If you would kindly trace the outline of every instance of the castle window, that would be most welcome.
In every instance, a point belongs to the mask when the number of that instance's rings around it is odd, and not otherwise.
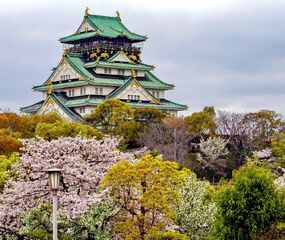
[[[73,97],[75,93],[74,89],[70,89],[69,91],[68,89],[68,95],[69,97]]]
[[[128,95],[128,100],[140,100],[140,96],[138,95]]]
[[[125,70],[123,69],[118,69],[118,75],[124,75],[125,74]]]
[[[80,107],[79,112],[80,110],[80,114],[84,114],[85,112],[85,107]]]
[[[62,75],[61,77],[61,81],[68,80],[70,79],[70,75]]]
[[[80,95],[86,95],[86,88],[81,88],[80,91]]]
[[[104,68],[104,73],[107,74],[111,74],[111,69],[109,68]]]
[[[88,32],[88,27],[84,27],[84,31],[87,32]]]
[[[103,95],[103,88],[95,88],[95,95]]]

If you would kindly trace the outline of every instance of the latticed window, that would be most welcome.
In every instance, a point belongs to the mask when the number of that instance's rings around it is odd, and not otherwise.
[[[140,100],[140,96],[138,95],[128,95],[128,100]]]
[[[80,95],[86,95],[86,88],[81,88],[80,91]]]
[[[85,113],[85,107],[80,107],[79,111],[81,114]]]
[[[61,77],[61,81],[69,80],[70,79],[70,75],[62,75]]]
[[[95,88],[95,95],[103,95],[103,88]]]
[[[69,89],[68,91],[68,95],[69,97],[73,97],[75,94],[75,90],[73,89]]]
[[[107,74],[111,74],[111,69],[109,68],[104,68],[104,73]]]
[[[123,69],[118,69],[118,75],[124,75],[125,74],[125,70]]]

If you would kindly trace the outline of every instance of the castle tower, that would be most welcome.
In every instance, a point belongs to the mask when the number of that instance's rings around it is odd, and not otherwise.
[[[156,108],[174,115],[179,111],[186,110],[187,106],[172,102],[165,99],[165,91],[173,89],[174,85],[166,83],[158,78],[153,74],[154,66],[142,63],[141,56],[143,42],[146,41],[147,37],[131,32],[122,22],[119,12],[117,12],[115,17],[102,16],[89,14],[88,7],[85,11],[83,20],[76,32],[69,36],[61,38],[60,41],[65,46],[62,57],[58,65],[53,71],[48,79],[41,85],[33,87],[34,91],[41,92],[44,100],[29,106],[21,108],[21,112],[31,114],[44,114],[50,112],[56,112],[65,119],[75,121],[81,121],[83,116],[88,114],[107,98],[116,98],[128,103],[135,108],[140,108],[149,107]]]

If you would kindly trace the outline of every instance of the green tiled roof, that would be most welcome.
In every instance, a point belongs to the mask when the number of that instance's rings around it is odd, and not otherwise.
[[[65,43],[76,42],[76,41],[86,39],[97,36],[99,34],[96,32],[88,32],[84,33],[78,34],[73,34],[69,36],[61,38],[60,41],[61,43]]]
[[[117,17],[112,17],[96,15],[89,15],[85,17],[86,21],[94,28],[94,32],[83,33],[79,34],[74,34],[60,39],[60,42],[65,43],[71,43],[79,40],[88,38],[93,37],[97,35],[99,36],[112,38],[116,38],[120,36],[124,36],[130,40],[135,41],[143,41],[147,39],[147,37],[145,36],[139,35],[128,30],[123,24]]]
[[[67,100],[65,104],[68,107],[72,107],[88,105],[92,105],[96,106],[104,101],[104,99],[100,98],[96,98],[92,97],[92,98],[89,96],[84,97],[86,98],[71,99]]]
[[[175,110],[182,111],[187,110],[188,107],[185,105],[180,104],[166,100],[162,100],[161,99],[160,104],[156,104],[139,102],[134,102],[130,103],[132,107],[139,108],[149,107],[152,108],[158,108],[162,110]]]
[[[108,96],[108,98],[112,98],[115,97],[127,87],[133,80],[133,79],[131,76],[127,81],[115,90],[111,92]]]
[[[126,83],[127,79],[126,80],[122,79],[114,79],[110,78],[94,77],[93,79],[85,80],[77,80],[69,82],[54,84],[53,83],[53,88],[56,90],[63,89],[69,87],[75,87],[87,85],[89,84],[95,86],[111,86],[118,87]],[[147,79],[143,80],[138,79],[138,81],[144,88],[148,89],[152,89],[165,90],[172,89],[174,86],[170,84],[165,83],[154,77],[153,79],[145,78]],[[40,85],[38,86],[34,86],[33,89],[35,91],[48,91],[50,87],[49,85]]]
[[[174,85],[173,84],[169,84],[163,81],[158,78],[152,73],[148,71],[146,73],[146,79],[149,81],[141,81],[142,86],[148,88],[154,88],[161,89],[159,88],[166,89],[173,89],[174,87]],[[152,83],[155,83],[155,85],[154,87]]]
[[[147,107],[156,108],[164,110],[176,110],[180,111],[187,110],[187,106],[166,100],[167,99],[161,99],[160,103],[158,104],[146,102],[127,102],[133,107],[138,108],[142,108]],[[96,106],[104,101],[104,98],[98,98],[94,96],[85,96],[87,97],[80,98],[70,99],[65,102],[65,106],[68,107],[90,106]]]
[[[139,70],[143,70],[148,71],[153,69],[155,67],[153,66],[141,63],[136,64],[126,63],[110,62],[98,61],[100,62],[95,61],[87,63],[84,65],[86,68],[99,67],[122,69],[127,69],[132,70],[130,69]]]
[[[38,102],[29,106],[24,107],[20,108],[20,111],[24,113],[29,113],[33,114],[37,112],[40,108],[44,102],[45,101],[41,101],[39,102]]]
[[[94,77],[89,70],[88,70],[84,67],[85,61],[82,55],[77,53],[78,54],[72,53],[70,53],[65,57],[66,59],[77,72],[81,75],[87,78],[92,78]]]
[[[53,92],[50,96],[52,100],[56,102],[59,107],[69,116],[72,120],[80,122],[82,121],[82,117],[77,113],[68,108],[65,104],[66,104],[66,100],[62,95],[54,93]]]

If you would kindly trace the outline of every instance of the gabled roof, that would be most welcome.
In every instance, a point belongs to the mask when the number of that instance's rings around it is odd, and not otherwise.
[[[120,50],[121,51],[118,51],[111,57],[106,61],[108,62],[125,62],[130,63],[132,62],[129,58],[124,51]]]
[[[141,92],[146,98],[155,103],[159,103],[159,100],[152,95],[142,87],[140,83],[135,79],[137,78],[130,77],[128,81],[124,84],[122,85],[114,91],[109,94],[108,97],[109,98],[115,98],[119,96],[128,86],[132,86],[133,85],[138,88],[139,88]]]
[[[92,73],[84,67],[85,61],[83,55],[79,53],[68,53],[65,58],[72,66],[76,71],[86,78],[89,79],[94,77]]]
[[[111,62],[99,61],[93,61],[95,62],[90,62],[85,64],[84,66],[87,68],[99,67],[110,68],[121,69],[136,70],[149,71],[154,69],[154,66],[141,63],[136,64],[128,63]]]
[[[76,112],[65,106],[65,104],[67,100],[67,99],[64,94],[63,96],[61,93],[53,92],[48,96],[42,105],[38,110],[37,112],[41,111],[42,107],[43,108],[51,102],[55,103],[71,120],[76,121],[82,121],[82,117]]]
[[[85,79],[89,79],[94,77],[90,71],[84,67],[85,61],[83,55],[79,53],[68,53],[70,54],[63,55],[58,65],[48,78],[43,85],[45,85],[50,84],[50,80],[56,73],[56,69],[58,69],[61,65],[66,64],[66,63],[70,65],[81,78]]]
[[[107,37],[110,38],[125,37],[129,39],[130,40],[138,42],[140,41],[144,41],[148,38],[147,37],[132,32],[126,28],[119,18],[115,17],[104,16],[98,15],[89,15],[85,16],[83,21],[87,21],[94,29],[94,32],[80,33],[76,33],[66,37],[61,38],[59,42],[66,43],[70,43],[75,42],[79,40],[97,36]]]

